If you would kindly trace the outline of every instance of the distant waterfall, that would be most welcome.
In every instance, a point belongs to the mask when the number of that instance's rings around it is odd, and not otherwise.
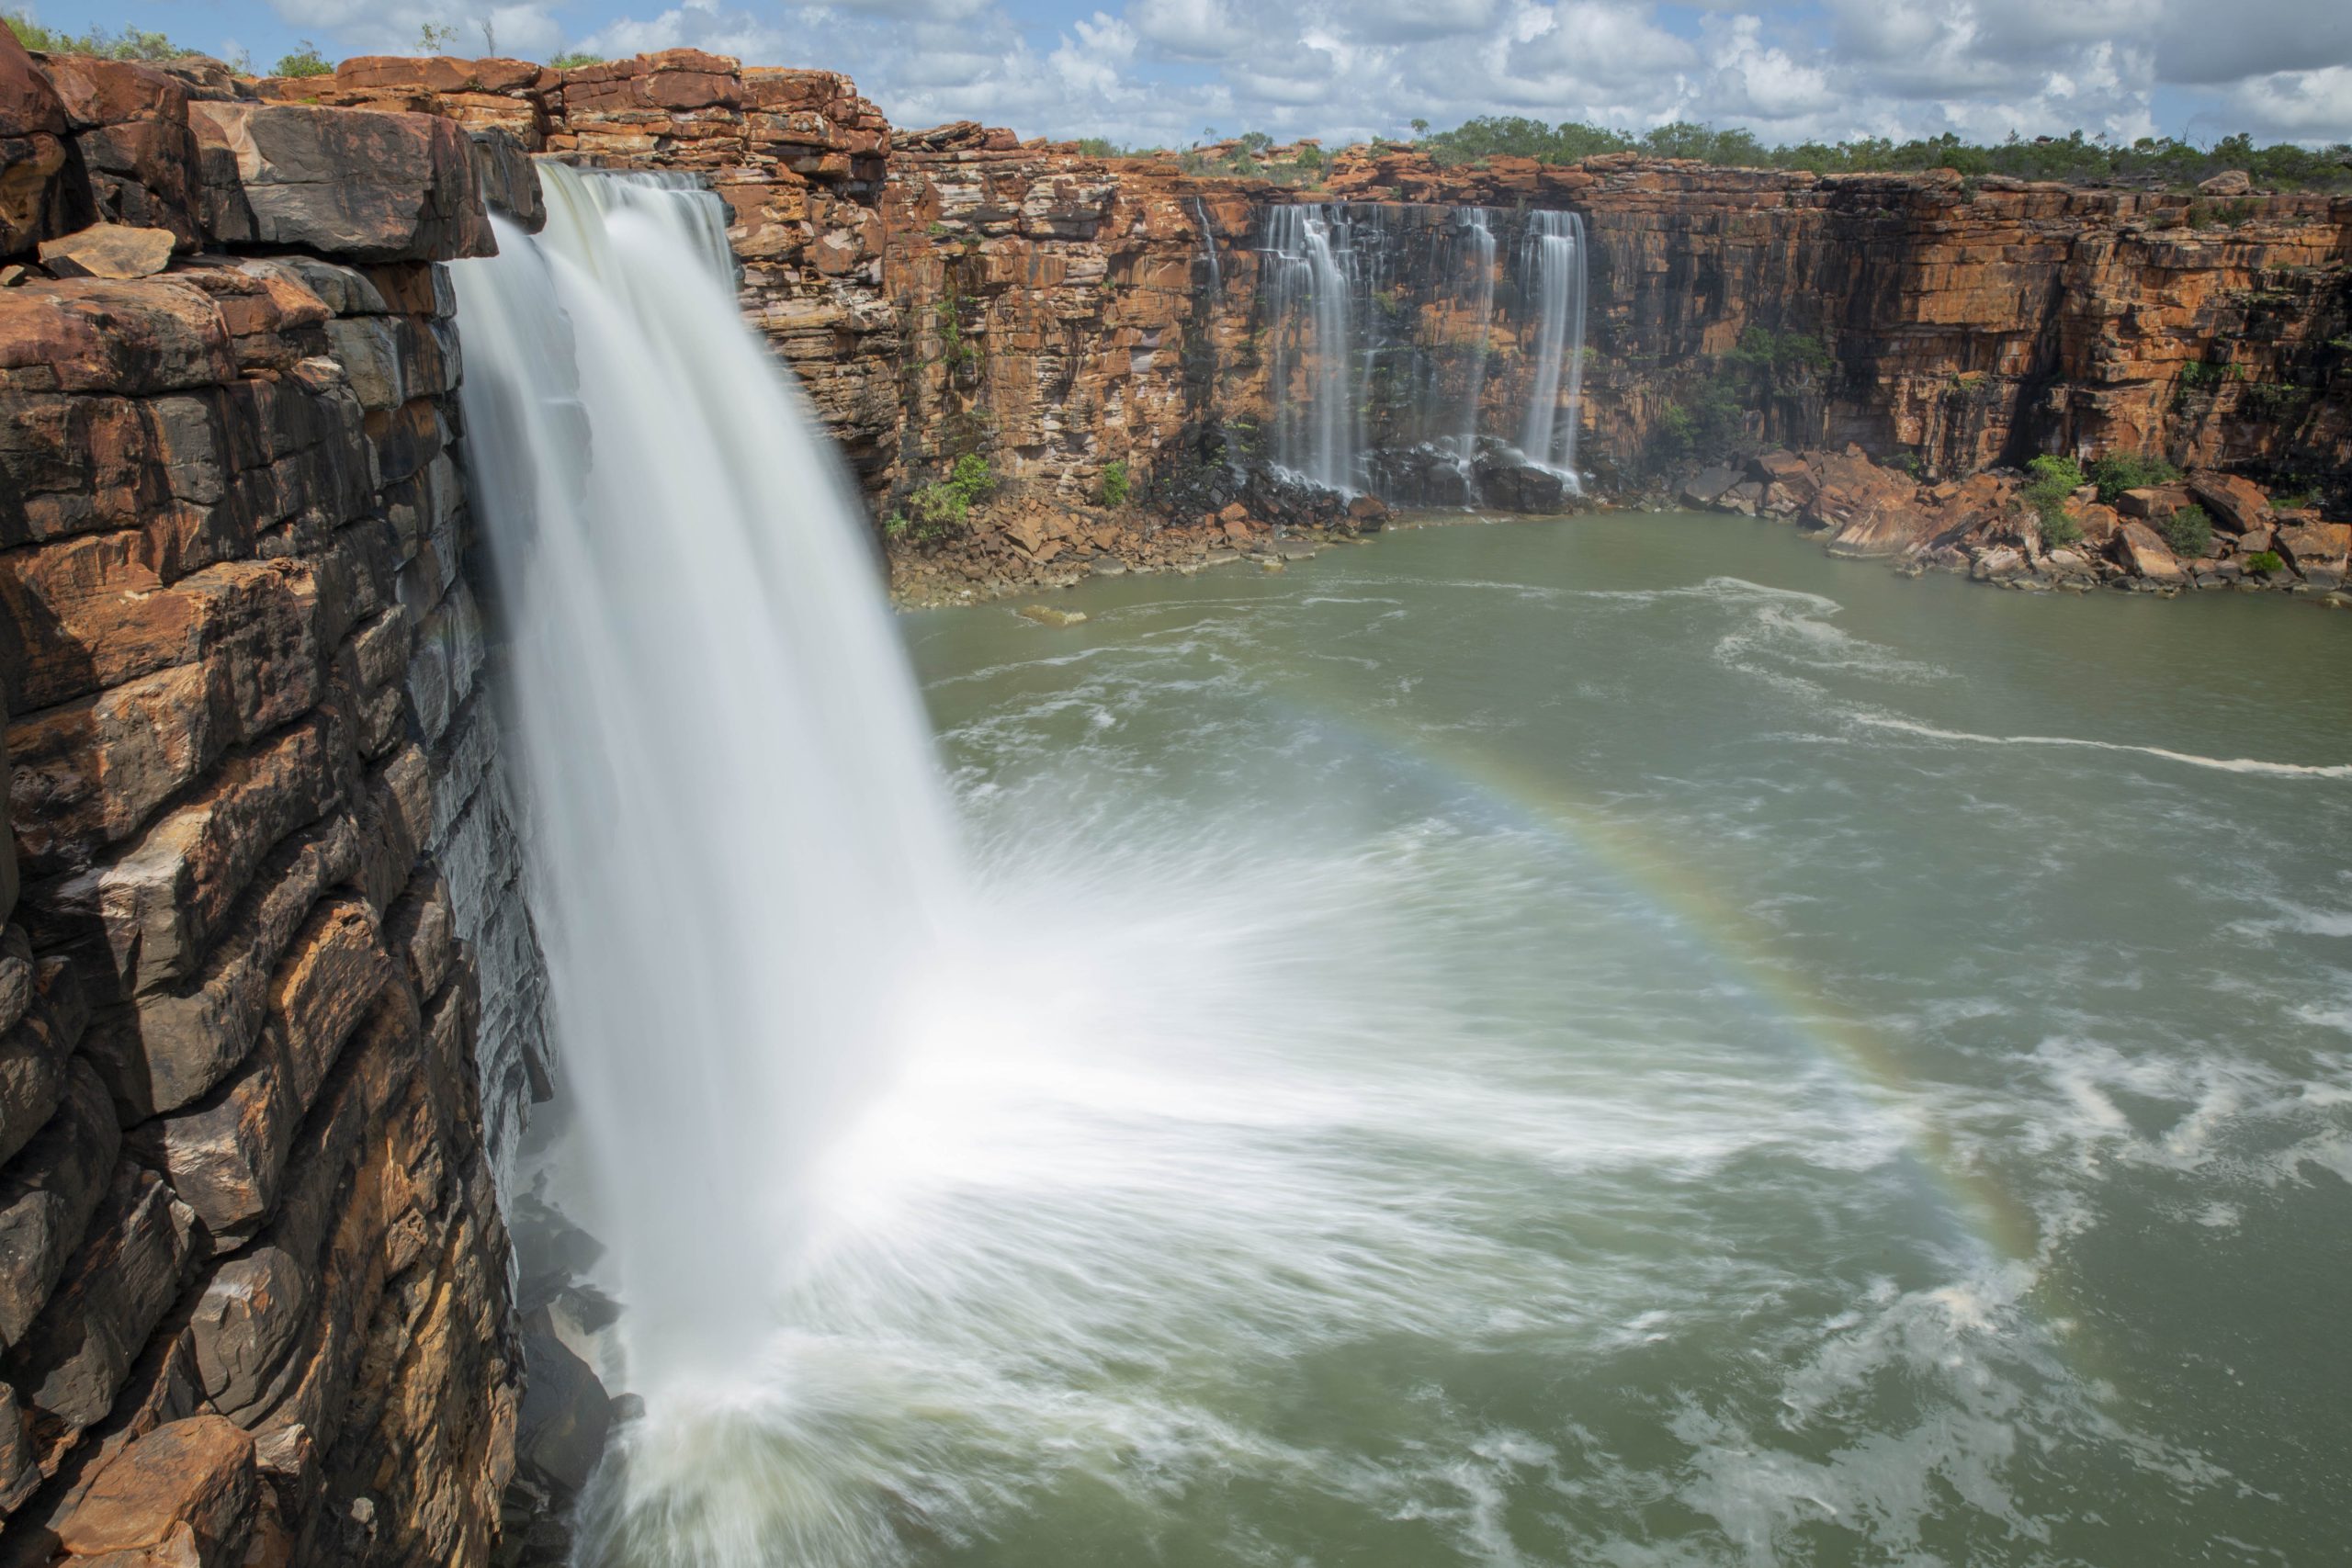
[[[622,1380],[658,1409],[730,1384],[775,1335],[775,1283],[804,1247],[803,1170],[887,1066],[901,991],[895,978],[961,890],[952,831],[923,718],[845,476],[786,373],[739,319],[718,198],[681,180],[582,173],[542,163],[550,220],[539,240],[501,222],[497,257],[454,264],[463,334],[469,464],[511,645],[504,700],[523,762],[533,908],[547,944],[564,1081],[587,1155],[560,1198],[610,1249],[611,1285],[624,1302]]]
[[[1529,254],[1523,271],[1532,278],[1534,297],[1540,301],[1535,369],[1532,378],[1521,446],[1529,460],[1560,470],[1574,490],[1582,488],[1575,471],[1580,416],[1587,276],[1585,232],[1581,216],[1572,212],[1545,211],[1532,214],[1524,244]]]
[[[1210,273],[1210,295],[1213,299],[1222,297],[1223,284],[1216,232],[1202,198],[1196,196],[1192,200],[1192,206],[1201,231],[1203,251]]]
[[[1416,504],[1478,504],[1490,490],[1519,499],[1578,488],[1575,471],[1582,381],[1586,265],[1583,223],[1576,213],[1390,203],[1272,205],[1260,210],[1258,323],[1268,373],[1268,457],[1309,481]],[[1479,452],[1488,393],[1511,411],[1489,434],[1517,441],[1525,463],[1549,476],[1545,486],[1492,486],[1497,455]]]
[[[1476,496],[1474,466],[1476,459],[1479,415],[1485,385],[1494,303],[1496,244],[1487,209],[1473,207],[1461,209],[1459,216],[1466,244],[1470,276],[1469,289],[1476,325],[1475,335],[1469,346],[1458,451],[1473,500]]]
[[[1340,491],[1357,489],[1358,441],[1350,277],[1342,260],[1353,261],[1352,228],[1335,207],[1282,206],[1268,209],[1264,290],[1273,328],[1271,363],[1276,462],[1317,483]]]

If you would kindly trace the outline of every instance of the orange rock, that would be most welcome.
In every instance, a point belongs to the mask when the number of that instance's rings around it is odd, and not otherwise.
[[[160,1548],[185,1531],[194,1551],[190,1560],[207,1566],[237,1562],[252,1519],[258,1487],[253,1439],[232,1422],[216,1416],[198,1416],[160,1426],[127,1446],[100,1470],[74,1506],[54,1527],[60,1543],[76,1557]]]

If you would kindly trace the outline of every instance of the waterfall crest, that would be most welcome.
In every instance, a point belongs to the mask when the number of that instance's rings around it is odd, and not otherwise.
[[[894,1039],[892,972],[958,898],[956,852],[927,731],[847,483],[786,374],[739,321],[718,198],[685,181],[540,166],[551,218],[539,240],[502,224],[498,257],[458,264],[471,473],[510,643],[503,694],[522,760],[533,903],[548,952],[568,1101],[594,1162],[580,1177],[587,1226],[610,1247],[612,1282],[624,1303],[624,1381],[655,1403],[671,1388],[729,1377],[773,1330],[774,1283],[803,1241],[797,1176],[882,1067],[877,1043]]]

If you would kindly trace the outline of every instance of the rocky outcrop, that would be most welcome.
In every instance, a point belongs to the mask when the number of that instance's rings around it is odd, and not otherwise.
[[[2020,476],[1999,471],[1939,482],[1875,463],[1856,446],[1838,452],[1774,450],[1694,472],[1678,486],[1670,499],[1680,506],[1786,521],[1815,535],[1835,553],[1892,558],[1907,570],[1944,569],[2013,589],[2080,591],[2101,586],[2135,591],[2278,590],[2320,596],[2341,604],[2352,525],[2324,522],[2307,507],[2277,512],[2266,491],[2241,478],[2201,469],[2179,482],[2125,491],[2107,503],[2092,485],[2067,497],[2048,525],[2027,500]]]
[[[796,372],[813,406],[870,493],[880,499],[900,483],[900,317],[884,286],[881,200],[890,131],[881,114],[842,75],[820,71],[751,68],[693,50],[678,50],[559,72],[518,61],[369,57],[343,62],[333,77],[262,81],[254,90],[266,100],[410,111],[445,117],[471,130],[508,133],[526,151],[601,165],[683,170],[704,175],[729,206],[744,314]]]
[[[10,835],[0,859],[0,1504],[10,1562],[483,1562],[514,1453],[518,1369],[496,1173],[542,1070],[537,964],[481,677],[484,637],[462,566],[468,533],[455,394],[461,365],[445,260],[491,247],[469,136],[447,118],[243,100],[149,66],[0,55],[0,99],[45,186],[10,248],[53,241],[47,272],[0,289],[0,648]],[[62,106],[47,122],[25,112],[27,69]],[[122,266],[109,229],[159,237]]]

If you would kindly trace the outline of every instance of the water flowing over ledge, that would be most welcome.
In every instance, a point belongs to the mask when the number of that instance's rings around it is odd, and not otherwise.
[[[627,1318],[622,1381],[654,1402],[727,1375],[768,1328],[769,1285],[799,1246],[799,1163],[880,1066],[857,1048],[891,1038],[893,954],[916,950],[956,897],[949,829],[922,717],[840,468],[782,373],[737,319],[712,194],[695,186],[545,165],[551,220],[541,240],[502,226],[500,256],[456,268],[469,363],[464,395],[493,570],[512,639],[506,697],[529,800],[528,851],[571,1100],[593,1157],[571,1197],[611,1254]]]
[[[1260,293],[1272,431],[1268,453],[1279,468],[1320,486],[1408,503],[1476,503],[1482,499],[1481,469],[1519,464],[1555,473],[1575,493],[1583,388],[1587,263],[1583,220],[1575,212],[1325,202],[1261,208],[1256,220],[1263,269]]]

